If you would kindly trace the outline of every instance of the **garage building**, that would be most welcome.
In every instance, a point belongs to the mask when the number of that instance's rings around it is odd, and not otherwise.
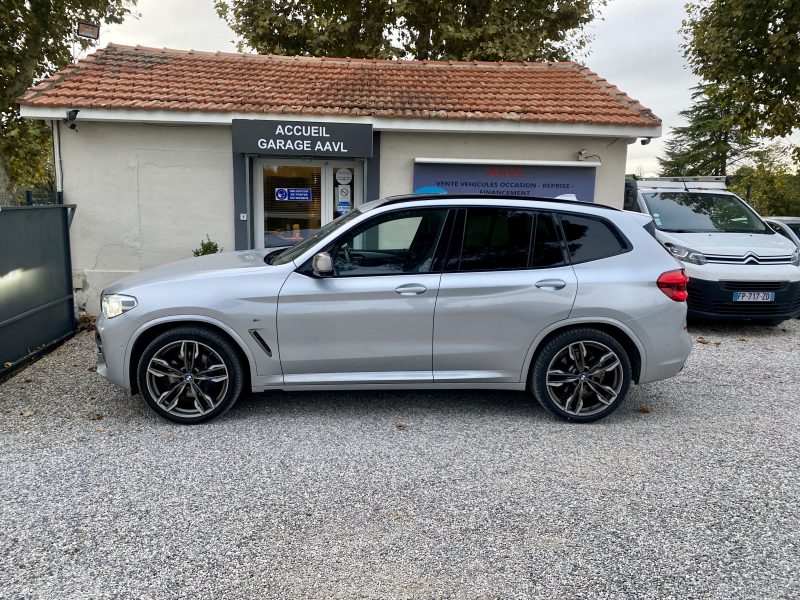
[[[570,194],[583,201],[622,206],[627,145],[661,135],[661,122],[652,112],[588,69],[575,63],[508,63],[312,58],[152,49],[111,44],[37,85],[20,98],[22,116],[49,121],[53,129],[57,188],[78,207],[71,231],[74,280],[79,306],[97,315],[101,290],[116,279],[148,267],[190,256],[207,234],[227,250],[291,244],[360,203],[382,196],[432,190],[548,197]]]

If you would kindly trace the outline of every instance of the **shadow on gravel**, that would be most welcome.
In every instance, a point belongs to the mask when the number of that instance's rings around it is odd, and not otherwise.
[[[265,417],[278,419],[308,417],[318,418],[381,419],[392,417],[471,418],[487,416],[497,419],[522,419],[534,422],[546,422],[565,423],[539,405],[528,392],[472,390],[454,390],[382,391],[343,391],[273,392],[244,395],[222,419],[237,421]],[[642,418],[640,389],[633,387],[623,405],[613,414],[600,422],[617,423]]]

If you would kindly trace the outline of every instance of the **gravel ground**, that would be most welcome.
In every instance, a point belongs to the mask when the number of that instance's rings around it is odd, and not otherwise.
[[[557,422],[522,392],[279,393],[245,397],[221,421],[182,428],[157,418],[138,397],[129,397],[93,373],[93,335],[82,334],[0,386],[0,598],[619,598],[796,598],[800,596],[800,410],[800,320],[769,328],[722,326],[691,329],[696,344],[686,370],[676,379],[634,388],[625,405],[607,420],[590,426]]]

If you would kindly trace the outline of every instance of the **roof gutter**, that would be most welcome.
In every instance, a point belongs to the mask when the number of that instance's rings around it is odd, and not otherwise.
[[[284,119],[298,121],[359,123],[370,124],[378,131],[389,131],[429,133],[484,133],[527,134],[633,138],[661,136],[662,130],[661,125],[643,126],[610,125],[594,124],[543,122],[520,120],[454,119],[416,118],[339,115],[316,115],[285,113],[277,114],[265,114],[222,112],[148,110],[88,108],[80,108],[78,120],[84,122],[105,122],[177,125],[219,125],[230,126],[233,119],[261,119],[265,120]],[[67,111],[75,107],[61,107],[21,105],[20,112],[23,117],[42,120],[63,119]]]

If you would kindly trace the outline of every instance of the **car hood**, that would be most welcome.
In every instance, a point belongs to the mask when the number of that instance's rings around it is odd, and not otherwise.
[[[762,257],[791,255],[797,247],[789,240],[777,234],[721,233],[675,233],[658,231],[658,237],[660,241],[681,245],[705,254],[729,256],[744,256],[748,251]]]
[[[243,269],[260,268],[266,270],[274,268],[264,263],[264,257],[275,248],[269,249],[219,253],[182,260],[150,268],[129,276],[122,278],[104,290],[107,294],[163,282],[221,276],[230,273],[236,273]]]

